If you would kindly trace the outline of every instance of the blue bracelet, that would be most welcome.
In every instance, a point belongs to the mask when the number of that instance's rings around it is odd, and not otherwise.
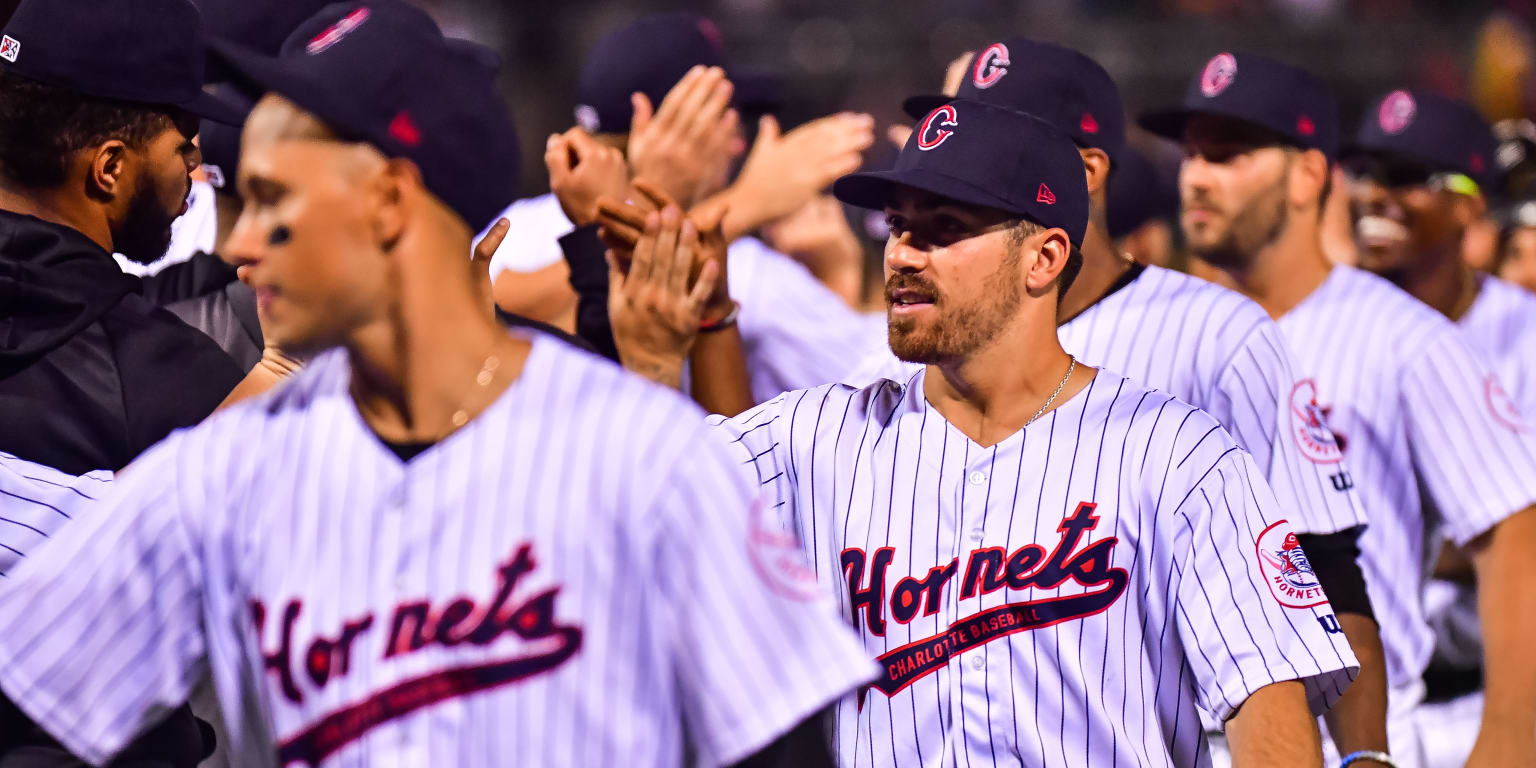
[[[1347,768],[1354,762],[1367,760],[1395,768],[1399,768],[1389,754],[1380,751],[1368,750],[1360,750],[1345,756],[1340,763],[1340,768]]]

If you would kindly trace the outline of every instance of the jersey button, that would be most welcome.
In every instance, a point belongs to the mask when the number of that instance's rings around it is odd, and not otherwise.
[[[984,531],[980,528],[974,528],[970,533],[971,539],[975,542],[980,542],[984,537]]]
[[[968,482],[974,486],[979,486],[986,482],[987,477],[984,473],[978,470],[970,473],[968,477]]]
[[[971,665],[975,671],[980,671],[984,668],[986,663],[983,654],[978,654],[973,656]]]

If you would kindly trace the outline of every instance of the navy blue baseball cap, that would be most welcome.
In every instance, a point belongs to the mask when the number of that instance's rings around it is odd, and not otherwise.
[[[1276,60],[1248,53],[1223,52],[1213,56],[1191,82],[1180,107],[1143,114],[1138,123],[1149,132],[1177,141],[1182,141],[1186,122],[1194,114],[1209,114],[1238,120],[1266,129],[1287,143],[1300,148],[1321,150],[1331,162],[1337,155],[1340,131],[1337,104],[1330,89],[1317,77],[1301,69]]]
[[[934,109],[916,126],[891,170],[855,173],[836,180],[832,193],[841,201],[862,208],[881,209],[890,201],[892,189],[899,184],[970,205],[993,207],[1025,218],[1044,227],[1064,229],[1073,245],[1080,247],[1089,217],[1089,201],[1082,161],[1071,138],[1045,121],[1028,114],[987,103],[956,99]]]
[[[239,125],[231,125],[205,119],[201,121],[198,138],[203,170],[210,185],[224,194],[236,194],[236,183],[238,176],[238,164],[244,120]],[[213,91],[219,98],[238,107],[242,115],[248,115],[255,102],[254,96],[227,83],[214,86]]]
[[[768,76],[737,71],[727,61],[720,32],[710,20],[685,13],[650,15],[606,35],[591,51],[578,83],[575,123],[588,133],[628,133],[633,115],[631,95],[637,91],[645,94],[653,106],[658,108],[666,95],[694,65],[724,68],[734,87],[732,102],[738,109],[770,111],[779,104],[778,81]]]
[[[238,111],[204,91],[207,42],[202,16],[189,0],[22,0],[0,34],[0,61],[8,72],[89,96],[159,107],[175,107],[200,117],[230,122],[238,120]]]
[[[1354,140],[1346,145],[1343,153],[1346,158],[1369,157],[1421,166],[1432,172],[1450,172],[1463,174],[1484,185],[1494,181],[1497,144],[1492,129],[1470,105],[1439,95],[1416,90],[1399,89],[1391,92],[1373,102],[1364,115]]]
[[[303,22],[312,17],[336,0],[195,0],[202,12],[210,38],[239,43],[266,55],[277,55],[289,34]]]
[[[1176,222],[1179,216],[1181,203],[1176,177],[1160,168],[1134,148],[1127,147],[1117,162],[1116,171],[1108,181],[1106,212],[1106,224],[1109,236],[1117,240],[1132,233],[1148,222],[1159,219]]]
[[[1107,72],[1094,60],[1078,51],[1057,45],[1017,37],[990,44],[972,57],[955,98],[981,101],[1036,115],[1072,138],[1079,146],[1103,149],[1114,162],[1125,144],[1125,115],[1118,88]],[[913,119],[919,119],[951,98],[940,94],[908,97],[902,107]]]
[[[361,0],[330,5],[292,32],[274,59],[234,43],[216,42],[213,50],[255,89],[278,93],[319,118],[344,137],[370,143],[389,156],[411,159],[421,171],[426,188],[464,219],[472,231],[481,231],[515,198],[519,172],[517,136],[486,59],[461,42],[446,39],[428,14],[398,0]]]

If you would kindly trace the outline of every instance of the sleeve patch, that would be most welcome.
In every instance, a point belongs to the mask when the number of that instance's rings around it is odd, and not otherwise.
[[[1341,462],[1342,450],[1326,423],[1323,409],[1316,402],[1316,383],[1310,379],[1302,379],[1296,383],[1290,397],[1291,433],[1303,456],[1316,464],[1332,464]]]
[[[1495,419],[1499,424],[1512,431],[1518,433],[1529,432],[1530,428],[1512,399],[1494,375],[1486,376],[1484,387],[1486,404]]]
[[[755,573],[774,593],[793,600],[807,602],[818,599],[821,593],[815,572],[807,565],[799,540],[793,535],[769,523],[765,500],[760,496],[751,507],[748,537],[748,553]]]
[[[1256,539],[1256,553],[1261,572],[1277,602],[1288,608],[1308,608],[1328,603],[1323,589],[1295,534],[1286,520],[1281,520],[1265,529]]]

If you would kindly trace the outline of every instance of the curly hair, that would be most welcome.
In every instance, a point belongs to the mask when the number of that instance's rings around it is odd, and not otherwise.
[[[26,78],[0,68],[0,180],[20,188],[34,190],[55,188],[66,182],[70,158],[74,153],[116,139],[136,148],[143,148],[156,134],[175,124],[166,109],[83,95],[66,88]]]

